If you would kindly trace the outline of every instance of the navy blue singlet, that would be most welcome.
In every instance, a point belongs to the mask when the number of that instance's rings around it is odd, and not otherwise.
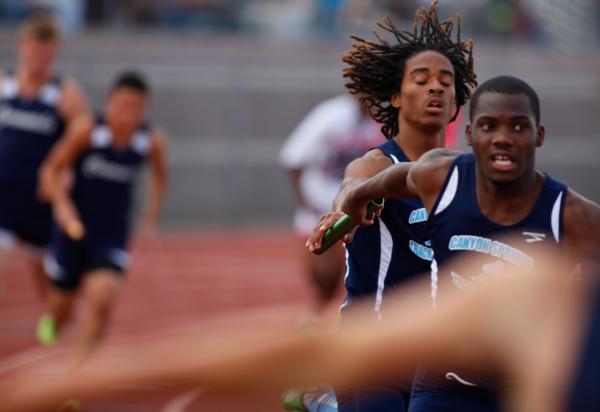
[[[45,261],[46,269],[55,286],[61,289],[72,290],[79,287],[82,277],[86,272],[101,268],[113,269],[119,274],[123,273],[129,264],[129,255],[126,250],[129,234],[133,191],[136,180],[150,147],[149,131],[146,125],[141,126],[133,137],[128,147],[120,149],[113,146],[113,135],[100,116],[95,127],[91,134],[91,147],[79,159],[75,165],[75,180],[71,195],[86,230],[85,235],[82,240],[72,240],[56,226],[52,236],[52,251]]]
[[[521,221],[513,225],[500,225],[489,220],[481,213],[476,196],[476,179],[475,160],[473,154],[463,154],[454,160],[428,222],[429,234],[434,252],[434,259],[432,263],[432,293],[434,298],[443,291],[436,291],[437,278],[445,277],[452,280],[452,284],[461,289],[467,288],[474,283],[482,281],[497,271],[501,271],[504,265],[512,264],[525,267],[533,265],[533,259],[523,251],[540,246],[559,243],[562,235],[562,215],[567,189],[566,185],[546,175],[540,195],[528,215]],[[460,273],[453,265],[452,259],[458,256],[468,256],[474,254],[479,257],[486,256],[486,264],[470,273]],[[497,238],[508,234],[514,235],[508,245]]]
[[[64,131],[64,122],[56,109],[61,96],[61,83],[59,79],[54,79],[41,87],[36,97],[32,99],[26,99],[19,96],[19,86],[15,77],[10,73],[5,75],[1,83],[0,114],[0,182],[25,184],[34,187],[37,182],[38,168],[54,144],[62,135]]]
[[[427,213],[420,199],[387,199],[381,215],[372,226],[358,228],[351,244],[346,245],[347,269],[345,280],[347,295],[342,311],[351,310],[352,300],[371,300],[376,317],[385,316],[385,311],[382,307],[384,292],[418,275],[427,273],[433,253],[428,244],[427,230],[425,224]],[[339,412],[404,412],[408,404],[412,379],[390,378],[376,384],[337,394]],[[399,146],[393,139],[377,147],[396,164],[410,161]]]
[[[133,191],[136,180],[150,147],[149,129],[147,125],[143,125],[139,128],[128,147],[121,149],[114,148],[112,132],[105,124],[103,119],[99,116],[96,127],[91,133],[91,147],[77,162],[75,166],[75,182],[72,191],[72,197],[92,241],[99,242],[106,242],[116,247],[126,247],[130,225]]]
[[[429,246],[426,225],[427,213],[420,199],[401,200],[397,199],[387,199],[380,218],[371,226],[358,228],[351,244],[346,245],[347,255],[347,270],[345,278],[345,284],[348,294],[347,303],[355,299],[373,297],[375,311],[380,314],[384,290],[423,273],[427,273],[433,253]],[[377,147],[396,163],[410,161],[393,139]]]
[[[541,245],[559,243],[562,235],[562,217],[567,188],[564,184],[546,175],[538,198],[528,215],[521,221],[513,225],[505,226],[494,223],[484,216],[479,207],[476,194],[476,166],[473,154],[464,154],[457,157],[452,163],[447,177],[427,223],[434,253],[432,264],[432,283],[431,294],[435,304],[439,301],[439,310],[443,310],[444,287],[466,289],[490,276],[500,275],[505,265],[531,266],[535,262],[526,252]],[[494,383],[486,379],[473,377],[461,371],[449,371],[442,375],[430,373],[421,368],[416,375],[411,398],[410,412],[422,412],[431,410],[448,411],[459,410],[467,412],[497,411],[499,407]],[[484,258],[482,265],[467,271],[456,266],[454,257],[475,256]],[[514,235],[508,241],[502,236],[510,234]]]
[[[41,87],[35,97],[27,98],[20,97],[18,81],[13,74],[7,73],[0,83],[0,199],[0,231],[4,241],[12,242],[15,236],[34,248],[45,248],[49,241],[52,219],[50,206],[40,201],[37,196],[38,177],[39,167],[53,146],[62,135],[65,127],[64,122],[58,111],[58,105],[61,98],[61,83],[59,79],[53,79]]]

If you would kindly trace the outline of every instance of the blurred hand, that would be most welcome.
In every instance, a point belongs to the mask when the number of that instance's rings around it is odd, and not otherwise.
[[[55,220],[61,228],[72,240],[81,240],[85,234],[85,227],[82,222],[73,203],[69,201],[62,201],[53,203],[53,212]]]
[[[51,202],[52,200],[53,190],[55,190],[52,185],[48,180],[48,176],[42,170],[39,175],[37,188],[36,189],[36,193],[37,199],[43,202]],[[65,169],[60,172],[59,178],[60,190],[64,191],[64,193],[68,193],[73,184],[74,180],[74,172],[70,169]]]
[[[317,226],[314,228],[312,233],[305,245],[311,252],[320,248],[322,244],[323,236],[326,230],[332,227],[340,218],[344,216],[344,213],[337,211],[333,211],[327,213],[322,216]]]
[[[44,184],[40,181],[37,186],[36,190],[36,194],[37,200],[38,200],[45,203],[50,201],[51,199],[51,193],[46,189]]]

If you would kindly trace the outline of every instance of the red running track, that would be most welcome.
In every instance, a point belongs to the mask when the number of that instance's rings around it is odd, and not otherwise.
[[[277,310],[277,304],[286,307],[297,305],[299,312],[305,309],[310,301],[311,295],[302,273],[298,256],[297,238],[288,231],[182,232],[164,234],[159,240],[136,245],[132,251],[133,263],[125,282],[106,340],[115,342],[146,338],[193,328],[197,329],[234,320],[241,314],[263,313]],[[13,368],[48,357],[64,349],[65,343],[49,348],[39,348],[34,337],[35,324],[44,307],[36,297],[30,277],[21,254],[17,251],[8,266],[0,293],[0,378]],[[184,412],[203,411],[250,411],[273,412],[281,410],[277,394],[252,399],[228,399],[227,395],[219,395],[199,389],[189,391],[173,390],[156,392],[146,388],[125,388],[131,395],[112,402],[109,396],[99,402],[83,405],[83,411],[131,412],[144,411]],[[75,324],[63,335],[63,342],[72,343],[78,323],[76,315]],[[77,313],[80,313],[85,300],[80,298]]]

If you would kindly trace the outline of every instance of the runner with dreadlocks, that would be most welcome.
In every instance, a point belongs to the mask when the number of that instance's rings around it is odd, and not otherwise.
[[[460,17],[439,22],[437,14],[438,8],[436,1],[430,7],[417,9],[412,30],[397,29],[388,17],[377,25],[393,36],[395,41],[391,43],[375,31],[376,42],[352,36],[356,43],[351,50],[342,56],[347,66],[342,75],[350,81],[345,85],[369,110],[372,117],[382,125],[382,133],[389,140],[348,165],[343,183],[330,213],[324,215],[307,244],[310,250],[319,248],[323,233],[343,215],[339,208],[351,188],[395,163],[415,161],[432,148],[444,147],[446,128],[470,97],[470,88],[476,86],[476,76],[473,70],[472,42],[460,40]],[[375,319],[382,316],[383,293],[428,270],[432,256],[425,225],[427,214],[421,201],[416,198],[407,200],[387,200],[381,215],[373,226],[359,228],[347,245],[347,272],[345,282],[347,296],[342,308],[343,318],[351,315],[353,301],[372,301]],[[337,394],[339,411],[403,411],[407,408],[411,381],[391,379],[375,386]],[[312,398],[308,392],[304,397],[307,404]]]

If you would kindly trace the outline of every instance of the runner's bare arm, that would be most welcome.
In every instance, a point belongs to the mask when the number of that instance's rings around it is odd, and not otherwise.
[[[565,245],[570,255],[574,256],[576,259],[586,265],[600,263],[600,206],[596,203],[569,189],[565,201],[565,205],[563,213],[563,234]]]
[[[311,250],[320,249],[324,232],[331,227],[344,215],[341,210],[341,206],[350,189],[372,177],[393,164],[390,158],[383,154],[382,150],[374,149],[368,152],[362,157],[354,160],[346,167],[344,177],[339,191],[334,200],[332,207],[332,211],[323,215],[305,245]],[[351,233],[344,240],[349,243],[351,237]]]
[[[445,310],[432,310],[429,300],[421,298],[429,290],[428,282],[415,283],[391,296],[390,315],[376,323],[366,321],[360,316],[352,319],[346,327],[337,332],[303,336],[292,335],[272,327],[259,334],[256,328],[266,327],[251,321],[245,326],[202,335],[165,337],[160,341],[134,342],[100,349],[78,372],[56,376],[61,364],[53,360],[42,368],[32,368],[13,378],[6,387],[0,386],[4,411],[46,410],[55,402],[74,397],[85,399],[93,398],[112,389],[134,384],[165,383],[164,388],[203,386],[228,391],[230,395],[257,390],[280,390],[289,386],[326,383],[341,387],[364,384],[385,376],[411,374],[416,363],[443,370],[464,368],[503,379],[512,393],[515,411],[539,412],[553,410],[552,403],[565,398],[548,396],[548,390],[565,389],[563,379],[567,374],[581,328],[582,289],[579,282],[564,283],[561,273],[566,266],[559,253],[549,250],[535,257],[539,264],[532,273],[526,269],[512,268],[503,275],[467,292],[456,290],[450,293]],[[361,314],[371,316],[372,308],[364,306]],[[538,325],[533,334],[531,324]]]
[[[152,231],[156,226],[166,191],[168,176],[168,171],[166,162],[167,138],[164,132],[158,128],[152,131],[150,152],[148,154],[148,160],[151,172],[150,181],[150,185],[145,213],[142,219],[142,225]]]
[[[94,125],[93,119],[87,115],[83,115],[73,121],[69,126],[65,134],[56,144],[40,167],[38,193],[40,197],[52,203],[54,216],[59,225],[73,238],[77,239],[83,236],[84,229],[76,209],[69,195],[67,186],[64,181],[64,170],[69,170],[76,160],[90,145],[90,135]]]
[[[334,200],[332,211],[340,211],[341,205],[345,197],[351,188],[365,181],[381,172],[393,164],[392,160],[379,149],[373,149],[368,152],[362,157],[354,160],[346,167],[344,177],[339,191]]]
[[[413,198],[420,197],[427,207],[431,208],[443,184],[452,160],[457,156],[458,152],[441,149],[435,149],[425,153],[417,162],[410,162],[393,165],[372,178],[351,188],[348,193],[342,207],[343,211],[352,217],[354,221],[362,225],[368,225],[373,223],[373,217],[366,214],[366,206],[372,199],[383,198]]]

